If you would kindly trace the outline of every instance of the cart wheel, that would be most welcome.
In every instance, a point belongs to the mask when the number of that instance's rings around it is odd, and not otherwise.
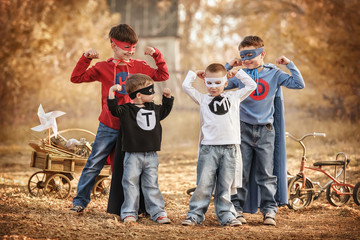
[[[44,190],[44,194],[48,196],[54,197],[60,199],[64,199],[68,197],[69,197],[71,190],[71,183],[68,177],[62,174],[55,174],[48,178],[48,179],[45,184]]]
[[[43,196],[44,194],[44,189],[46,178],[46,174],[44,171],[40,171],[35,173],[29,178],[28,184],[28,188],[29,192],[32,196],[39,197]]]
[[[289,201],[288,206],[291,209],[298,210],[303,208],[311,204],[312,203],[314,194],[312,190],[310,190],[306,191],[308,189],[312,189],[314,187],[313,186],[312,182],[308,179],[306,179],[305,184],[305,188],[303,189],[306,193],[301,193],[301,190],[303,186],[303,177],[301,176],[295,176],[289,180],[288,187],[288,197]]]
[[[339,186],[334,183],[331,183],[327,188],[326,193],[326,197],[329,203],[334,206],[341,206],[345,204],[349,201],[350,197],[350,195],[340,195],[335,192],[334,188],[338,191],[342,193],[349,193],[350,191],[349,187],[345,186]]]
[[[191,188],[186,191],[186,193],[191,196],[192,196],[192,195],[196,189],[196,187],[192,188]]]
[[[97,181],[94,186],[92,191],[94,199],[98,199],[104,197],[108,197],[110,191],[111,179],[107,177],[103,177],[98,180]]]
[[[360,205],[360,182],[358,182],[355,186],[353,190],[353,198],[354,202],[358,205]]]

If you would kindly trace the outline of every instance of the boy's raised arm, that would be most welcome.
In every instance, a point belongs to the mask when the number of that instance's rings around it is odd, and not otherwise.
[[[92,82],[98,80],[96,79],[98,78],[93,76],[97,76],[97,71],[93,70],[93,68],[88,68],[93,58],[99,58],[99,54],[96,50],[90,49],[82,55],[78,62],[73,70],[71,77],[71,82],[76,83],[88,82]]]
[[[241,69],[236,73],[235,77],[239,79],[245,86],[245,87],[240,89],[236,91],[242,102],[245,98],[246,98],[255,90],[257,86],[254,80],[245,72]]]
[[[187,74],[184,81],[182,85],[182,87],[185,93],[191,97],[197,104],[200,104],[201,97],[201,93],[195,89],[192,85],[196,78],[197,74],[194,72],[190,70]]]
[[[282,86],[284,86],[290,89],[302,89],[305,87],[305,83],[300,71],[299,70],[292,61],[288,60],[289,62],[285,63],[287,62],[280,58],[277,61],[277,63],[285,65],[290,71],[291,75],[288,74],[283,72],[279,77],[280,80],[279,83]]]
[[[173,106],[174,98],[171,94],[171,90],[168,88],[164,88],[163,91],[162,106],[161,104],[160,111],[160,120],[162,120],[168,116],[171,111]]]
[[[157,65],[157,69],[154,69],[149,66],[148,67],[152,70],[152,74],[150,74],[150,75],[154,81],[165,81],[169,79],[169,75],[167,65],[162,54],[158,49],[150,47],[147,47],[145,50],[144,54],[152,56],[154,60],[156,65]]]
[[[115,96],[115,91],[121,91],[122,88],[121,85],[117,84],[110,87],[109,92],[109,94],[107,100],[107,104],[110,111],[113,116],[118,117],[119,117],[123,109],[122,107],[121,109],[121,105],[118,105],[118,100]]]

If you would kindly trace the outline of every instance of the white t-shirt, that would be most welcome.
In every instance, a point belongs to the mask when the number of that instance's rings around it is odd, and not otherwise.
[[[200,105],[200,122],[201,126],[200,143],[204,145],[219,145],[240,144],[241,140],[240,133],[240,117],[239,108],[240,102],[249,96],[256,88],[256,84],[250,76],[242,70],[239,70],[235,75],[246,87],[233,91],[228,91],[223,93],[217,97],[212,97],[209,93],[204,94],[195,89],[192,84],[196,78],[196,73],[192,71],[189,71],[182,85],[183,89],[196,103]]]

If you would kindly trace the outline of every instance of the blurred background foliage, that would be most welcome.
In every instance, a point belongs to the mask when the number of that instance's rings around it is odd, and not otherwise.
[[[264,39],[267,53],[266,62],[275,63],[276,58],[283,55],[294,61],[302,73],[307,87],[302,91],[285,90],[285,96],[287,129],[301,135],[308,131],[332,131],[339,142],[350,141],[356,145],[360,139],[359,129],[360,102],[360,79],[357,67],[360,63],[360,2],[356,0],[234,0],[179,0],[179,35],[182,78],[174,79],[170,75],[170,81],[175,81],[179,87],[188,69],[204,69],[211,61],[224,63],[238,56],[237,46],[245,35],[258,35]],[[110,28],[120,22],[120,14],[111,14],[106,0],[0,0],[0,61],[0,112],[1,142],[6,143],[21,139],[25,129],[38,125],[37,108],[41,102],[46,112],[60,109],[68,114],[58,119],[59,128],[66,127],[84,127],[96,132],[98,122],[97,118],[100,112],[100,83],[74,85],[69,81],[72,70],[82,53],[91,48],[98,49],[102,61],[112,56],[107,35]],[[177,144],[188,139],[197,141],[198,129],[198,113],[195,106],[184,94],[180,93],[173,112],[165,124],[165,139]],[[285,67],[279,66],[286,72]]]

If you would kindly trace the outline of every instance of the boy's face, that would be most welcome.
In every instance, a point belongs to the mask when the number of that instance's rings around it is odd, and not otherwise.
[[[126,61],[129,61],[134,54],[136,45],[128,43],[122,43],[121,46],[116,45],[113,41],[111,44],[111,46],[114,52],[114,58]]]
[[[224,75],[222,72],[205,72],[205,83],[207,86],[208,93],[213,97],[219,96],[220,94],[224,92],[224,89],[227,85],[228,83],[227,79],[225,83],[222,82]],[[206,79],[208,78],[212,79],[211,81]],[[225,76],[226,78],[226,73]],[[213,85],[211,86],[208,85]]]
[[[266,53],[265,50],[262,53],[254,58],[247,60],[242,61],[242,65],[249,69],[253,69],[258,67],[264,64],[264,58]],[[240,48],[240,57],[241,55],[241,51],[248,50],[253,50],[257,48],[253,46],[245,46],[247,47]],[[247,56],[250,57],[252,56]]]
[[[152,94],[149,95],[140,93],[142,95],[140,95],[142,102],[152,102],[154,97],[154,93],[156,93],[152,90],[149,91],[152,91]],[[144,88],[149,87],[149,86],[155,84],[152,82],[147,82],[144,87]]]

